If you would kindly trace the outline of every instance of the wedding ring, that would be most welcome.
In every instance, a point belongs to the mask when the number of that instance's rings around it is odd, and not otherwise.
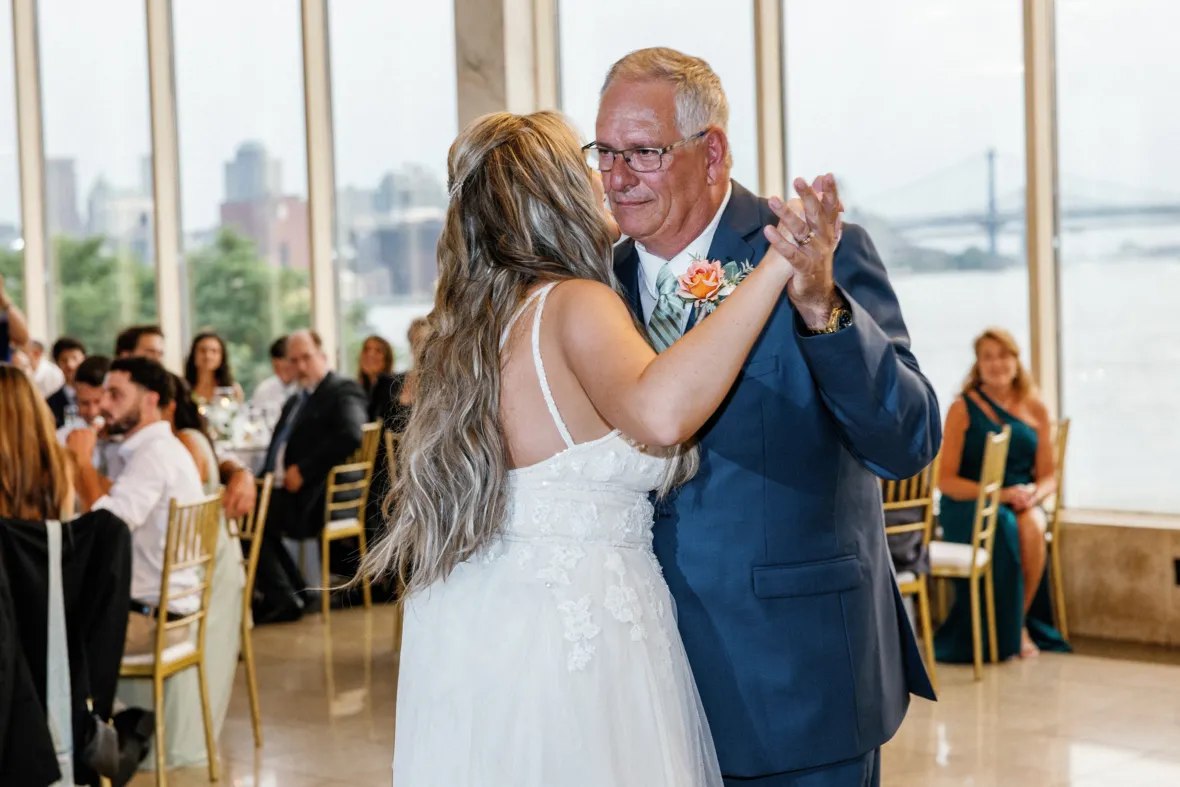
[[[796,237],[795,239],[796,243],[800,246],[804,246],[808,244],[813,240],[816,235],[814,231],[810,231],[806,237],[802,239]]]

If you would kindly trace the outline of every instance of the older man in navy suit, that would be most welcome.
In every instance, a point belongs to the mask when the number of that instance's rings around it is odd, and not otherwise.
[[[938,401],[913,356],[897,299],[869,237],[859,226],[839,224],[839,203],[832,176],[795,184],[803,200],[797,215],[777,200],[762,200],[730,179],[731,158],[726,133],[729,106],[719,80],[706,62],[665,48],[634,52],[612,66],[603,89],[592,147],[614,218],[627,239],[616,247],[615,270],[626,296],[659,350],[691,327],[697,314],[676,297],[676,281],[696,258],[757,264],[773,241],[797,270],[723,406],[698,436],[702,469],[696,478],[659,507],[654,546],[677,604],[678,620],[728,785],[839,787],[880,783],[879,748],[897,731],[913,694],[934,698],[894,581],[884,530],[878,477],[899,478],[915,474],[933,459],[941,440]]]

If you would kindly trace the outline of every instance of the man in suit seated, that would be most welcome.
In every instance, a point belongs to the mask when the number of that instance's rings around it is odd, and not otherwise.
[[[61,337],[54,344],[52,348],[53,361],[61,372],[65,382],[46,399],[55,418],[56,425],[59,429],[64,426],[68,407],[78,405],[75,389],[75,378],[78,368],[86,358],[86,350],[82,343],[71,337]]]
[[[298,566],[284,547],[282,538],[308,539],[318,536],[324,525],[324,504],[326,481],[331,468],[344,462],[361,444],[368,403],[361,386],[328,370],[321,339],[314,331],[299,331],[288,336],[287,356],[296,374],[301,389],[285,403],[267,454],[266,471],[274,473],[274,489],[260,554],[255,590],[254,609],[256,623],[291,621],[300,618],[306,603],[307,584]]]

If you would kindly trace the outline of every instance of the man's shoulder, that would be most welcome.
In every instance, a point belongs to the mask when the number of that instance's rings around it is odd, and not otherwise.
[[[624,238],[613,247],[613,264],[616,270],[633,258],[637,261],[635,241],[630,238]]]

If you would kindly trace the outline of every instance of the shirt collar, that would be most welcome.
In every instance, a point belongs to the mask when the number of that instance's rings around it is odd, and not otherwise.
[[[679,253],[669,260],[665,260],[647,250],[640,242],[636,241],[635,245],[639,258],[642,274],[643,284],[651,297],[658,298],[656,287],[659,272],[665,263],[669,264],[674,274],[683,276],[694,259],[703,259],[707,257],[714,236],[732,195],[733,187],[730,180],[724,197],[711,221],[702,232]]]
[[[129,456],[143,445],[161,438],[165,435],[171,435],[171,425],[166,421],[161,421],[142,428],[137,432],[124,440],[120,447],[120,453],[125,456]]]

